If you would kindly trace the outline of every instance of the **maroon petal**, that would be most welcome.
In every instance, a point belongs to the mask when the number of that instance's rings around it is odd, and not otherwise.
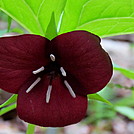
[[[76,98],[73,98],[59,77],[56,77],[52,82],[52,90],[50,99],[49,103],[46,103],[46,94],[47,90],[50,80],[48,76],[44,76],[41,82],[36,85],[29,93],[26,93],[26,90],[32,83],[31,79],[27,85],[26,87],[26,85],[19,91],[18,96],[18,102],[17,109],[19,117],[23,120],[29,123],[30,123],[46,127],[61,127],[79,122],[82,118],[83,119],[86,113],[87,105],[87,99],[88,98],[77,95],[76,94]]]
[[[94,93],[100,90],[107,84],[110,79],[112,75],[112,64],[110,59],[108,55],[102,48],[100,44],[100,38],[97,36],[88,32],[84,31],[75,31],[67,33],[58,36],[51,41],[51,53],[53,53],[56,57],[57,62],[62,66],[63,66],[67,73],[67,79],[74,91],[82,95],[86,95],[92,93]]]
[[[32,71],[37,69],[44,65],[46,65],[48,61],[44,58],[47,50],[46,45],[46,44],[50,41],[45,38],[37,35],[19,35],[21,36],[6,37],[0,38],[0,78],[0,88],[1,88],[6,91],[13,93],[17,93],[20,87],[29,77],[32,73]]]

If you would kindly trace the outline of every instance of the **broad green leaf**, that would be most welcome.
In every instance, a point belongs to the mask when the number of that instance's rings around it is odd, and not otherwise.
[[[129,107],[123,106],[119,106],[115,107],[115,110],[120,113],[126,116],[130,119],[134,120],[134,109]]]
[[[72,2],[74,0],[68,0],[68,2],[65,8],[65,15],[63,15],[63,22],[60,33],[67,32],[73,30],[85,30],[93,33],[102,37],[106,37],[115,35],[128,34],[134,33],[134,0],[87,0],[87,2],[82,1],[80,0]]]
[[[114,70],[118,71],[128,78],[133,79],[134,79],[134,71],[126,69],[123,68],[117,65],[114,65]]]
[[[67,0],[58,0],[58,3],[57,0],[0,0],[0,9],[7,14],[21,25],[31,33],[35,34],[42,35],[44,36],[46,32],[47,27],[50,21],[52,12],[56,13],[55,14],[55,18],[56,24],[57,27],[60,17],[60,16],[63,11],[66,1]]]
[[[34,134],[35,129],[35,125],[31,124],[28,124],[28,126],[26,134]]]
[[[106,37],[113,36],[117,35],[130,34],[134,33],[134,17],[116,17],[118,18],[114,17],[116,18],[109,18],[99,19],[92,21],[89,22],[78,27],[77,26],[77,30],[85,30],[95,34],[103,38]]]
[[[96,0],[91,0],[85,4],[83,9],[81,13],[81,15],[77,29],[80,29],[89,31],[93,33],[102,37],[105,37],[114,35],[127,34],[134,33],[134,26],[133,28],[134,22],[134,0],[102,0],[104,1]]]
[[[57,30],[55,20],[55,16],[53,11],[50,22],[47,28],[45,37],[49,39],[50,40],[57,36]]]
[[[88,100],[89,99],[100,101],[112,106],[113,104],[98,94],[89,94],[88,96]]]
[[[7,101],[0,105],[0,108],[4,107],[12,103],[16,102],[17,98],[17,95],[15,94],[11,96]]]
[[[5,107],[1,109],[0,110],[0,116],[16,108],[17,104],[16,106],[16,103],[13,104],[7,107]]]
[[[75,29],[77,27],[79,19],[81,12],[82,9],[84,4],[88,1],[90,0],[67,0],[67,1],[64,11],[62,18],[61,26],[60,29],[60,33],[67,32],[68,32]]]

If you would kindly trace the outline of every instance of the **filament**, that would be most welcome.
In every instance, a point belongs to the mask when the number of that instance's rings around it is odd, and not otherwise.
[[[33,74],[37,74],[41,72],[42,70],[43,72],[45,68],[42,66],[42,67],[34,71],[33,70]]]
[[[46,95],[46,103],[49,103],[51,94],[52,89],[52,85],[49,85],[48,88]]]
[[[66,80],[64,80],[64,83],[67,88],[68,89],[70,93],[73,98],[76,98],[76,96],[72,88]]]
[[[60,67],[60,70],[63,76],[66,76],[66,72],[63,67]]]
[[[41,80],[41,78],[39,76],[34,82],[35,83],[31,83],[33,84],[26,90],[26,93],[29,93]]]

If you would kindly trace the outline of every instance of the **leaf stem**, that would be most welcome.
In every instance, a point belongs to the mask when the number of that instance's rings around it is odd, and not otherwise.
[[[28,124],[28,126],[26,134],[34,134],[35,128],[36,126],[32,124]]]

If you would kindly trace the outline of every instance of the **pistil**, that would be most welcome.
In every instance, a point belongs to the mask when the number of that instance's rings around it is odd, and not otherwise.
[[[52,54],[50,54],[50,58],[54,63],[55,59],[55,56]]]
[[[57,68],[57,67],[59,68],[56,70],[60,70],[61,73],[60,74],[62,75],[63,79],[63,81],[70,94],[73,98],[76,98],[76,94],[74,92],[72,88],[65,78],[67,76],[66,72],[63,67],[55,66],[53,66]],[[51,75],[50,84],[49,82],[48,88],[46,94],[46,103],[49,103],[50,101],[51,94],[52,90],[52,86],[53,74],[54,76],[55,71],[53,69],[55,68],[53,68],[49,70],[51,72],[49,72]],[[38,77],[26,91],[26,93],[28,93],[41,81],[41,77]],[[43,67],[41,67],[38,69],[32,72],[33,74],[37,74],[44,71],[45,69],[45,67],[41,66]],[[54,61],[54,65],[56,65],[55,62],[55,56],[52,54],[50,54],[50,58],[53,63]],[[46,70],[47,72],[47,67]],[[54,73],[52,73],[53,71]]]

